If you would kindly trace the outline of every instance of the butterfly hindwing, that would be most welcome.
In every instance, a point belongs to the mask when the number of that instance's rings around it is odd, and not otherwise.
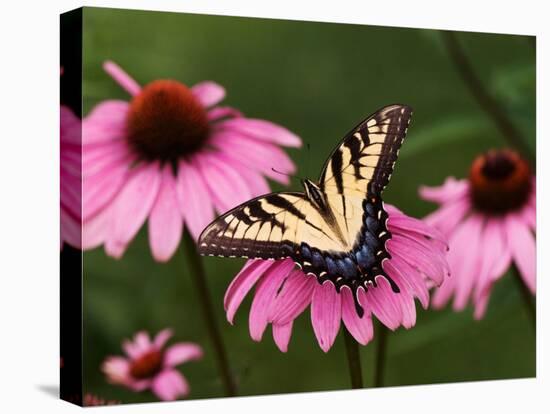
[[[368,195],[377,197],[381,195],[391,176],[398,152],[406,133],[412,113],[411,107],[403,105],[391,105],[383,108],[363,121],[345,136],[326,162],[321,173],[319,182],[322,190],[327,194],[333,193],[364,198]]]

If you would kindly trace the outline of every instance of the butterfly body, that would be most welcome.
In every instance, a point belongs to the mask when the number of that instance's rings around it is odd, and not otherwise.
[[[392,237],[386,226],[388,215],[384,209],[381,195],[390,178],[402,142],[405,136],[412,112],[407,105],[391,105],[381,109],[363,121],[345,136],[326,161],[317,184],[310,180],[302,180],[304,192],[281,192],[268,194],[251,200],[229,211],[207,226],[199,238],[199,253],[206,255],[270,259],[290,258],[307,274],[313,274],[320,283],[330,279],[338,290],[343,286],[349,286],[354,293],[360,288],[367,289],[375,287],[379,276],[386,278],[395,292],[399,291],[397,284],[383,271],[383,261],[391,258],[384,244]],[[361,316],[362,310],[356,299],[356,306]]]

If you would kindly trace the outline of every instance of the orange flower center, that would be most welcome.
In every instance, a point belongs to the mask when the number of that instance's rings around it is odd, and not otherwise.
[[[139,94],[134,97],[130,104],[127,120],[127,137],[129,144],[139,158],[148,161],[160,160],[162,162],[170,162],[175,165],[177,160],[198,150],[204,143],[208,135],[209,127],[206,111],[188,87],[176,81],[170,80],[156,80],[145,86]]]
[[[162,352],[156,350],[152,350],[144,354],[138,358],[132,361],[130,368],[130,374],[133,378],[138,379],[145,379],[150,378],[157,374],[161,370],[164,356]]]
[[[480,211],[491,214],[503,214],[521,208],[526,202],[532,190],[532,183],[531,172],[528,164],[517,152],[508,149],[492,150],[475,158],[470,171],[470,196],[475,207]]]

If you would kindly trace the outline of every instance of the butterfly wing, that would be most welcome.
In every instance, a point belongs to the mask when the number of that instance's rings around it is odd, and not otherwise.
[[[307,272],[311,272],[321,277],[332,277],[339,278],[343,275],[351,280],[358,277],[358,268],[362,269],[360,273],[370,281],[378,274],[383,274],[380,263],[387,255],[383,245],[389,236],[385,227],[386,214],[379,196],[389,179],[411,116],[411,108],[401,105],[392,105],[382,109],[362,122],[347,135],[329,157],[322,171],[319,186],[326,198],[327,211],[321,210],[311,202],[305,194],[285,192],[273,193],[250,200],[219,217],[204,230],[199,239],[199,252],[205,255],[273,259],[291,257]]]
[[[204,229],[199,239],[199,253],[204,255],[272,259],[294,257],[303,239],[320,248],[333,249],[341,248],[341,243],[334,235],[330,227],[322,215],[312,204],[303,193],[280,192],[270,194],[253,199],[231,210],[218,218]]]
[[[391,105],[383,108],[366,119],[349,132],[335,149],[325,164],[321,173],[319,181],[321,190],[328,194],[340,194],[346,196],[353,196],[364,198],[368,195],[376,197],[380,196],[391,176],[398,153],[400,147],[406,134],[412,113],[412,109],[405,105]]]

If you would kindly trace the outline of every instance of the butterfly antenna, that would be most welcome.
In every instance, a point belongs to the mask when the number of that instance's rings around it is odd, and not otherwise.
[[[303,178],[299,176],[286,173],[276,170],[278,169],[272,168],[270,169],[276,173],[289,177],[293,179],[298,179],[302,180]]]
[[[306,142],[305,145],[307,152],[307,157],[304,163],[304,170],[306,173],[306,175],[309,175],[309,169],[311,156],[310,155],[311,150],[311,146],[309,142]]]

